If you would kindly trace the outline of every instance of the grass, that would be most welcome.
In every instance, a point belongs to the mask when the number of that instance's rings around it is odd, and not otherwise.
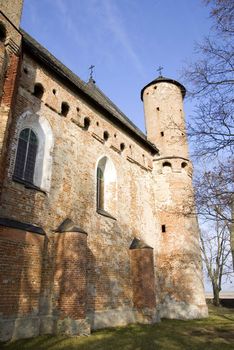
[[[200,320],[183,321],[179,320],[162,320],[162,322],[154,325],[132,325],[124,327],[119,327],[93,332],[91,336],[87,337],[79,337],[67,338],[60,336],[42,336],[35,338],[6,343],[4,344],[0,343],[0,349],[11,350],[112,350],[217,350],[225,350],[234,349],[234,310],[220,307],[219,309],[209,305],[209,318]]]

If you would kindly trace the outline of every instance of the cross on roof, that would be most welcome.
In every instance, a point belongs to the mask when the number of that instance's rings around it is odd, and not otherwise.
[[[162,76],[162,72],[163,68],[162,66],[158,66],[160,67],[156,70],[159,72],[159,76]]]
[[[93,71],[95,67],[96,66],[92,65],[89,67],[90,73],[90,80],[93,80]]]

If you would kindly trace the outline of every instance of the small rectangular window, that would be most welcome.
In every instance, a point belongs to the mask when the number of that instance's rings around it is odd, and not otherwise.
[[[160,227],[162,228],[162,232],[165,233],[166,231],[166,225],[164,224]]]

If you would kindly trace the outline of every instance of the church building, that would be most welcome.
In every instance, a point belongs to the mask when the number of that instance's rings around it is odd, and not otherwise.
[[[0,340],[4,341],[46,334],[58,334],[77,335],[88,334],[95,329],[132,323],[154,323],[163,318],[189,319],[207,317],[207,309],[204,293],[198,223],[193,209],[192,166],[189,158],[182,101],[187,91],[179,82],[161,75],[144,86],[140,95],[144,105],[146,134],[139,130],[99,88],[91,78],[87,83],[81,80],[27,33],[19,27],[23,0],[0,0]]]

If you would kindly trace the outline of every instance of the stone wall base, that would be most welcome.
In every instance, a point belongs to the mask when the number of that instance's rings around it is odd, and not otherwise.
[[[14,340],[34,337],[39,335],[40,319],[38,316],[33,317],[33,316],[29,317],[10,318],[6,319],[0,319],[0,340],[3,341]]]
[[[140,311],[128,308],[119,308],[117,309],[105,310],[101,311],[97,311],[93,313],[88,313],[88,317],[92,330],[104,328],[109,327],[124,326],[128,324],[135,323],[148,324],[152,324],[160,321],[159,312],[155,309],[144,309]]]
[[[171,300],[158,305],[159,312],[160,318],[179,319],[187,320],[190,319],[197,319],[204,318],[208,317],[208,309],[206,304],[200,305],[188,304],[184,302],[180,302],[174,301],[170,299]]]
[[[63,334],[69,336],[89,335],[90,333],[90,325],[87,319],[80,319],[74,320],[68,317],[61,320],[57,320],[56,325],[56,334]]]
[[[66,318],[62,320],[57,320],[52,316],[32,316],[28,317],[20,317],[16,318],[0,319],[0,341],[6,341],[27,338],[35,337],[40,335],[49,334],[63,334],[69,336],[86,335],[90,335],[90,326],[87,320],[73,320],[69,318]]]

